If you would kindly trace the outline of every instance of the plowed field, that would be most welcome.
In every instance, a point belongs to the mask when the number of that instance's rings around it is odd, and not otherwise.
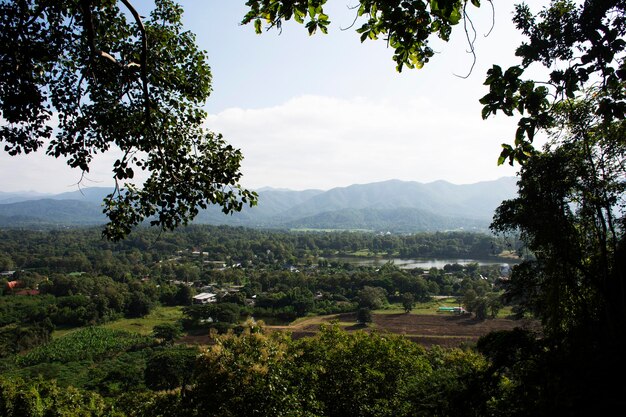
[[[324,323],[337,322],[345,331],[354,331],[359,330],[385,332],[401,334],[411,340],[426,346],[436,345],[451,347],[475,343],[479,337],[492,331],[501,330],[510,330],[516,327],[537,327],[536,323],[503,319],[493,319],[481,321],[476,320],[469,315],[460,316],[446,315],[386,314],[373,314],[373,322],[367,326],[356,324],[356,313],[347,313],[302,319],[290,325],[284,326],[264,326],[268,331],[286,331],[292,334],[292,338],[298,338],[315,335],[319,330],[320,324]],[[186,343],[205,344],[211,343],[209,337],[205,335],[199,336],[185,336],[180,342]]]
[[[534,326],[531,322],[502,319],[495,319],[479,321],[469,316],[397,314],[373,314],[373,323],[367,326],[356,325],[356,315],[352,313],[343,314],[317,317],[306,319],[289,326],[266,326],[270,330],[275,331],[280,330],[292,332],[292,337],[296,338],[314,335],[319,329],[320,324],[325,322],[338,321],[341,327],[348,331],[360,330],[385,332],[401,334],[410,339],[426,346],[437,345],[452,347],[467,343],[475,343],[479,337],[492,331],[501,330],[510,330],[516,327],[525,327]]]

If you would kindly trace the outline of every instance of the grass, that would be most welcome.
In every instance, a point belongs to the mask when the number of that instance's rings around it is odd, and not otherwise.
[[[497,318],[506,318],[512,315],[512,307],[510,306],[504,306],[498,313]]]
[[[61,328],[57,328],[53,331],[52,335],[52,339],[56,339],[62,337],[80,329],[82,327],[63,327]]]
[[[151,313],[146,316],[141,318],[125,319],[120,319],[100,326],[108,329],[121,330],[147,335],[151,334],[154,326],[167,323],[172,323],[182,318],[182,307],[172,307],[158,306]],[[52,335],[52,339],[56,339],[81,329],[81,327],[74,327],[70,328],[63,328],[55,330]]]
[[[456,297],[450,297],[448,298],[438,299],[425,302],[418,302],[410,313],[410,314],[423,315],[432,315],[453,314],[451,313],[439,312],[438,308],[443,306],[446,307],[458,307],[459,305]],[[405,313],[401,303],[393,303],[383,309],[375,310],[372,313],[379,314],[398,314]],[[506,306],[499,311],[496,318],[506,318],[513,313],[510,306]]]
[[[122,319],[105,324],[101,327],[118,330],[124,330],[138,333],[144,335],[148,335],[152,333],[154,326],[168,323],[172,323],[182,318],[182,307],[165,307],[161,306],[154,309],[151,313],[144,317],[131,319]]]
[[[438,308],[442,306],[449,307],[459,306],[456,297],[450,297],[448,298],[438,299],[425,302],[417,302],[410,314],[429,315],[443,314],[438,312]],[[405,313],[401,303],[393,303],[383,309],[375,310],[372,313],[379,314],[396,314]]]

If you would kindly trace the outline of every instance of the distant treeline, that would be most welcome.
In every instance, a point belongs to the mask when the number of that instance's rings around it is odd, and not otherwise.
[[[360,232],[296,232],[252,229],[220,226],[192,226],[172,232],[160,234],[153,229],[140,228],[133,233],[129,239],[116,243],[103,240],[98,228],[43,231],[21,230],[0,230],[0,270],[29,269],[44,273],[61,272],[91,272],[102,273],[115,279],[127,273],[138,275],[147,273],[145,266],[170,258],[179,251],[199,252],[204,254],[204,259],[261,266],[304,264],[317,261],[318,257],[350,255],[358,251],[366,251],[374,254],[409,258],[422,257],[439,257],[484,259],[518,247],[518,242],[513,238],[505,238],[467,232],[452,232],[420,233],[407,235],[379,234]]]

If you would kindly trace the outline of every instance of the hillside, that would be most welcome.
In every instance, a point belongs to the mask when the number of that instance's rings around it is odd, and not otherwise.
[[[226,216],[216,206],[201,211],[195,220],[196,224],[226,225],[269,228],[354,229],[380,230],[402,232],[449,230],[483,230],[488,227],[496,207],[504,200],[516,196],[515,178],[508,177],[497,180],[465,185],[457,185],[442,181],[428,183],[410,182],[396,180],[334,188],[328,191],[316,190],[299,191],[265,188],[258,191],[259,201],[256,207],[245,207],[242,212]],[[5,192],[7,202],[19,198],[20,202],[0,203],[0,223],[3,227],[18,226],[22,227],[48,225],[90,225],[101,224],[106,221],[101,209],[101,201],[111,190],[107,188],[88,188],[82,190],[38,198],[37,194],[15,193],[10,196]]]
[[[100,224],[104,222],[104,218],[100,205],[95,203],[85,201],[73,200],[55,200],[47,198],[38,200],[23,201],[15,203],[4,204],[0,204],[0,226],[8,227],[15,226],[26,227],[30,225],[73,225],[71,226]]]

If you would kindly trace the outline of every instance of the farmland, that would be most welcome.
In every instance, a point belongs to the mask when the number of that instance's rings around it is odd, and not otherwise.
[[[319,332],[320,325],[336,323],[344,330],[350,332],[359,330],[368,332],[389,333],[401,335],[424,346],[458,347],[475,344],[478,339],[492,331],[511,330],[517,327],[537,329],[538,323],[531,321],[521,321],[502,318],[480,321],[476,320],[470,315],[434,314],[377,313],[373,314],[373,322],[366,326],[356,323],[356,313],[344,313],[303,318],[285,325],[266,325],[265,329],[270,332],[280,331],[290,333],[293,338],[299,338],[313,336]],[[202,344],[211,344],[210,336],[202,334],[182,337],[181,343]]]

